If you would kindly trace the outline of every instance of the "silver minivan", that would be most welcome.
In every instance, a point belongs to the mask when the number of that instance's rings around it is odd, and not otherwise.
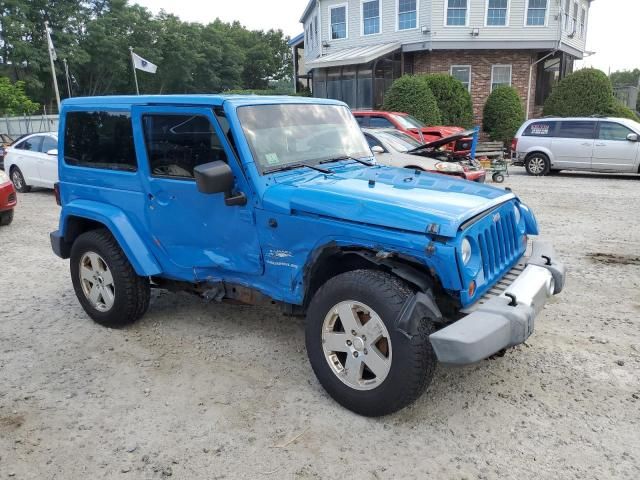
[[[540,176],[561,170],[578,170],[602,172],[631,173],[640,173],[640,123],[628,119],[601,117],[582,117],[580,118],[549,118],[530,120],[524,123],[517,132],[512,144],[514,155],[514,164],[524,165],[530,175]]]

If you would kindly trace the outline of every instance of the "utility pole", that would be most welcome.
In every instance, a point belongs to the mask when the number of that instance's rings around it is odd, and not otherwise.
[[[51,69],[54,88],[56,97],[58,112],[60,111],[60,97],[56,75],[54,60],[57,58],[50,34],[48,22],[45,20],[45,30],[47,37],[47,42]]]
[[[70,77],[69,72],[67,59],[65,58],[64,57],[63,62],[65,70],[66,84],[67,84],[68,96],[69,98],[72,97],[71,87],[70,82]]]
[[[136,67],[133,54],[133,47],[129,46],[131,47],[129,47],[133,71],[136,89],[136,95],[140,95],[136,69]]]

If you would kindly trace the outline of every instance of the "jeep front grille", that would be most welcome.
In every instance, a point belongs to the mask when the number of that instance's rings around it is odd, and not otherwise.
[[[480,247],[485,277],[493,279],[497,275],[513,264],[514,260],[521,255],[522,247],[521,242],[518,237],[514,214],[510,209],[500,209],[499,211],[490,215],[492,222],[483,222],[483,229],[477,232],[477,239]]]

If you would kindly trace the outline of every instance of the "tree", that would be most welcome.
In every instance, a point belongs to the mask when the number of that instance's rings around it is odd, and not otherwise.
[[[426,81],[418,76],[409,75],[405,75],[394,81],[385,96],[383,108],[384,110],[408,113],[428,125],[437,125],[441,124],[441,116],[438,104]]]
[[[583,69],[569,75],[558,83],[544,104],[544,114],[554,116],[576,116],[607,115],[611,113],[614,103],[612,83],[603,71],[593,69]]]
[[[624,71],[617,71],[611,74],[610,78],[613,85],[615,87],[637,86],[640,87],[640,68],[635,68],[634,70]],[[639,94],[636,106],[636,110],[640,112],[640,96]]]
[[[435,97],[442,116],[442,123],[446,125],[453,125],[468,128],[473,125],[473,106],[471,97],[468,91],[460,81],[449,75],[445,74],[433,74],[423,76]]]
[[[521,100],[516,89],[509,86],[497,86],[489,96],[485,105],[483,115],[483,130],[488,133],[491,140],[505,143],[509,143],[515,135],[518,129],[524,121],[524,111]]]
[[[29,99],[25,93],[24,88],[24,82],[20,81],[13,83],[6,77],[0,77],[0,114],[5,115],[27,115],[35,113],[39,109],[39,104]]]

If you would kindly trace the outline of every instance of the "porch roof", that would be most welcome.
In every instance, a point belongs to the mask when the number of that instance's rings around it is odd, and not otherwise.
[[[349,48],[330,53],[316,59],[305,62],[305,69],[310,70],[316,68],[326,68],[340,66],[361,64],[370,62],[378,58],[393,52],[401,48],[401,44],[397,42],[374,45]]]

